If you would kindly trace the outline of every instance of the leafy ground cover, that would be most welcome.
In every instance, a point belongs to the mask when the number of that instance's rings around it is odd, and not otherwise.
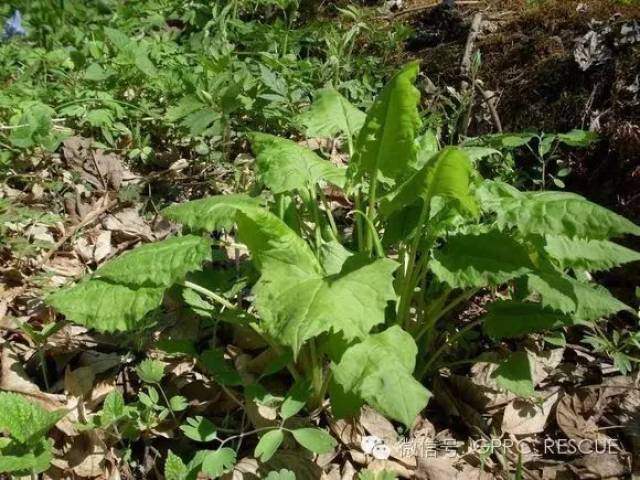
[[[269,479],[518,478],[623,478],[636,470],[637,430],[638,297],[621,266],[638,267],[640,227],[632,220],[569,190],[579,176],[574,158],[599,151],[611,132],[594,124],[535,125],[517,134],[486,84],[482,53],[496,28],[497,7],[388,3],[369,7],[263,0],[204,3],[164,2],[18,2],[0,8],[7,21],[0,49],[3,89],[0,93],[0,234],[2,245],[0,420],[0,472],[11,478],[265,478]],[[454,48],[456,74],[442,75],[410,58],[416,50]],[[513,3],[523,18],[534,18],[554,6]],[[609,34],[633,38],[633,25],[625,17],[612,23]],[[636,51],[636,40],[600,58],[602,64]],[[607,4],[628,15],[635,7]]]

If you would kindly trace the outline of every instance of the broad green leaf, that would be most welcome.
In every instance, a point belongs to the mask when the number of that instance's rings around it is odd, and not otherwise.
[[[296,276],[314,273],[320,274],[322,269],[312,250],[306,242],[281,220],[275,215],[264,209],[252,209],[244,208],[236,214],[240,240],[246,244],[252,255],[253,260],[257,267],[264,274],[270,274],[270,268],[285,265],[296,271]]]
[[[104,278],[116,283],[133,287],[168,287],[183,279],[188,272],[201,269],[204,261],[211,259],[211,241],[202,237],[191,235],[186,235],[143,245],[105,264],[97,270],[95,276],[100,278]]]
[[[197,97],[189,95],[184,97],[175,105],[168,108],[164,118],[168,122],[174,122],[183,118],[201,109],[205,106]]]
[[[579,320],[589,321],[609,316],[624,310],[634,312],[629,306],[612,296],[608,290],[602,286],[585,284],[576,280],[573,283],[573,290],[577,300],[576,301],[577,307],[573,317]]]
[[[502,153],[500,151],[493,148],[485,147],[470,146],[466,147],[462,147],[462,148],[472,162],[476,162],[481,159],[495,155],[502,157]]]
[[[358,395],[352,392],[345,392],[344,388],[333,378],[330,379],[329,392],[330,397],[332,414],[337,418],[352,418],[356,416],[360,410],[365,405],[365,401]]]
[[[232,469],[236,462],[236,454],[235,450],[226,447],[217,450],[208,452],[204,458],[202,465],[202,471],[214,478],[218,478],[224,473]]]
[[[46,299],[47,303],[65,316],[69,320],[99,331],[129,331],[140,327],[146,314],[160,306],[164,295],[165,288],[151,288],[143,287],[134,289],[105,280],[94,278],[82,281],[73,287],[64,288],[55,292]]]
[[[109,69],[104,69],[100,64],[96,63],[91,63],[87,68],[84,74],[84,78],[89,81],[99,82],[107,79],[114,74],[113,70]]]
[[[217,431],[215,425],[210,421],[208,419],[201,416],[197,416],[195,417],[191,417],[187,419],[185,424],[181,425],[180,428],[187,437],[198,442],[211,442],[217,438]]]
[[[527,286],[531,292],[536,292],[540,295],[543,305],[571,315],[575,319],[581,321],[591,321],[614,314],[623,310],[632,310],[628,306],[614,297],[604,288],[597,285],[586,284],[573,278],[555,271],[538,271],[527,276]]]
[[[483,330],[489,335],[497,339],[518,337],[537,332],[573,324],[571,318],[558,312],[543,308],[540,304],[507,300],[490,303],[487,307],[487,313],[484,317]]]
[[[273,456],[281,445],[284,439],[284,432],[280,429],[275,429],[269,431],[262,436],[255,448],[254,456],[264,463],[268,462]]]
[[[182,224],[192,230],[198,231],[209,232],[221,229],[229,229],[233,226],[238,208],[256,206],[260,200],[244,194],[230,194],[228,195],[219,195],[172,205],[162,210],[162,214],[169,219]]]
[[[573,291],[573,286],[569,277],[557,271],[549,269],[529,274],[525,276],[526,287],[530,293],[539,295],[541,301],[541,305],[566,314],[570,314],[575,312],[577,307],[576,302],[576,297]]]
[[[322,243],[319,250],[319,256],[320,262],[324,270],[328,274],[336,274],[340,272],[346,260],[354,254],[346,249],[342,244],[337,241],[331,241]]]
[[[528,144],[536,135],[529,133],[503,133],[499,134],[495,134],[487,135],[467,141],[466,144],[476,146],[486,146],[493,147],[497,149],[502,149],[511,150]]]
[[[323,430],[315,428],[300,428],[291,432],[295,440],[302,446],[313,453],[320,454],[324,454],[331,453],[334,449],[337,443],[333,437],[330,434]]]
[[[413,376],[417,347],[411,335],[396,325],[381,333],[369,335],[361,342],[355,344],[347,349],[338,364],[333,364],[332,369],[335,381],[347,392],[353,392],[384,415],[410,426],[418,414],[427,404],[431,394]]]
[[[586,147],[599,139],[598,134],[594,132],[587,131],[583,130],[575,129],[563,134],[557,134],[556,137],[559,141],[568,145],[572,147]]]
[[[571,268],[592,271],[607,270],[626,263],[640,261],[640,253],[612,242],[599,240],[571,239],[563,236],[549,235],[545,238],[546,242],[544,248],[548,255],[559,262],[561,269]]]
[[[335,182],[339,186],[343,186],[345,171],[334,165],[329,161],[323,159],[311,150],[290,140],[262,133],[251,133],[250,138],[256,157],[256,164],[260,180],[275,194],[290,192],[298,190],[312,190],[321,180]]]
[[[187,466],[184,463],[181,458],[176,455],[169,449],[165,463],[164,470],[164,474],[165,480],[185,480],[187,476],[188,472]]]
[[[117,390],[112,390],[105,398],[100,416],[102,426],[105,427],[110,425],[122,418],[125,414],[125,403],[122,394]]]
[[[126,34],[119,30],[107,27],[105,27],[104,32],[106,36],[111,42],[114,46],[121,50],[127,48],[131,42],[130,38]]]
[[[414,85],[419,69],[418,63],[414,62],[407,65],[390,80],[367,113],[366,120],[357,138],[354,155],[350,165],[352,178],[361,178],[365,173],[374,178],[380,177],[396,181],[407,172],[408,166],[416,163],[417,150],[415,141],[421,122],[418,110],[420,94]]]
[[[164,367],[163,363],[157,360],[151,359],[144,359],[136,368],[136,372],[138,376],[143,382],[152,384],[156,384],[160,382],[164,376]]]
[[[138,70],[149,77],[153,77],[157,75],[157,70],[154,64],[149,58],[147,50],[148,49],[138,46],[133,49],[134,63]]]
[[[39,474],[47,470],[50,466],[53,456],[52,454],[51,443],[47,438],[34,438],[27,444],[23,444],[11,442],[9,446],[3,448],[0,452],[0,473],[14,473],[10,478],[27,478],[31,475]]]
[[[314,100],[310,108],[298,117],[299,122],[305,127],[305,134],[308,138],[319,137],[332,137],[343,134],[351,139],[362,127],[367,115],[355,107],[343,96],[336,90],[332,88],[326,88],[318,91]]]
[[[501,388],[512,392],[521,397],[530,397],[535,394],[533,380],[533,375],[531,363],[528,354],[524,351],[520,351],[511,354],[507,359],[500,363],[498,367],[492,375],[496,380],[497,385]]]
[[[291,266],[273,262],[268,269],[264,270],[261,278],[254,288],[255,304],[264,325],[268,332],[281,343],[290,346],[296,355],[305,341],[326,332],[342,333],[346,339],[351,340],[364,337],[374,326],[383,323],[385,319],[384,311],[388,302],[395,299],[395,293],[393,287],[393,272],[398,267],[396,263],[388,259],[371,260],[360,257],[353,257],[346,261],[341,272],[335,275],[309,274]]]
[[[223,117],[222,113],[217,110],[210,107],[206,107],[188,115],[181,123],[182,126],[188,129],[190,135],[195,136],[199,136],[205,133],[214,123],[215,122],[222,119]]]
[[[381,210],[385,217],[402,208],[412,205],[420,198],[429,205],[434,197],[441,197],[447,200],[452,200],[457,202],[461,208],[474,215],[478,213],[479,209],[469,190],[472,170],[469,158],[463,150],[455,148],[446,148],[434,157],[420,170],[413,175],[394,192],[381,201]]]
[[[541,235],[559,235],[589,239],[601,240],[626,234],[640,235],[640,227],[623,217],[576,194],[564,192],[522,192],[502,182],[486,181],[477,192],[483,209],[496,213],[497,224],[500,228],[515,227],[524,235],[536,234]]]
[[[28,444],[41,438],[66,414],[60,411],[50,412],[30,401],[21,395],[15,393],[5,392],[0,392],[0,431],[6,434],[20,443]]]
[[[9,131],[9,139],[12,145],[19,148],[28,148],[36,145],[51,146],[57,146],[52,135],[52,118],[55,114],[55,110],[47,105],[37,102],[30,102],[22,107],[22,113],[14,115],[10,120],[10,123],[13,128]]]
[[[456,288],[481,287],[500,284],[521,276],[533,270],[534,266],[530,258],[527,248],[507,234],[493,230],[486,233],[476,235],[470,234],[463,234],[450,237],[444,247],[436,252],[430,264],[431,269],[438,279]]]

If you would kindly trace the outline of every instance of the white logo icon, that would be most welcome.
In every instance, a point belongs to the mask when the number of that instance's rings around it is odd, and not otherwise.
[[[390,448],[386,445],[382,439],[376,436],[363,436],[361,442],[361,447],[363,452],[368,455],[372,455],[376,459],[381,460],[385,460],[389,458],[391,453]]]

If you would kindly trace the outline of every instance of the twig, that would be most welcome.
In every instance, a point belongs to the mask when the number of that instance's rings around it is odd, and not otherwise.
[[[44,266],[70,238],[74,236],[78,231],[96,220],[101,215],[118,204],[118,200],[116,199],[107,202],[107,195],[102,200],[103,204],[102,206],[89,212],[81,222],[71,227],[41,259],[38,263],[39,267]]]
[[[463,77],[467,77],[471,69],[471,59],[475,45],[475,42],[480,32],[482,21],[482,12],[477,12],[474,16],[471,25],[470,31],[466,43],[464,53],[461,64],[461,73]]]
[[[474,82],[476,88],[482,96],[489,110],[493,122],[496,129],[499,133],[503,132],[501,121],[494,103],[493,98],[489,93],[482,88],[478,81]]]
[[[118,204],[118,199],[107,201],[107,196],[102,198],[103,205],[100,207],[89,212],[83,220],[69,229],[40,259],[35,266],[36,269],[42,269],[63,245],[81,229],[98,219],[104,213]],[[25,291],[28,285],[28,283],[20,287],[7,291],[0,299],[8,303]]]

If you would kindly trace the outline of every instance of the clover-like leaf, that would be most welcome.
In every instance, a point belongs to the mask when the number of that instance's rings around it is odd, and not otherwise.
[[[164,367],[163,363],[157,360],[151,359],[145,359],[137,366],[136,371],[137,375],[142,381],[146,383],[155,384],[159,383],[162,379],[164,375]]]
[[[234,449],[224,447],[214,451],[209,451],[204,458],[202,465],[202,471],[214,478],[218,478],[224,473],[232,469],[236,462],[236,453]]]
[[[254,456],[260,459],[261,462],[265,463],[269,461],[277,451],[284,439],[284,432],[280,429],[275,429],[269,431],[262,436],[255,448]]]
[[[215,440],[217,437],[217,433],[215,425],[207,419],[201,416],[197,416],[195,417],[191,417],[186,420],[186,424],[181,425],[180,428],[187,437],[198,442],[209,442]]]
[[[189,404],[186,398],[177,394],[169,399],[169,405],[172,411],[177,412],[183,411],[188,408]]]
[[[283,402],[280,410],[280,414],[283,420],[285,420],[296,415],[299,411],[303,409],[310,395],[310,386],[308,381],[302,380],[298,380],[288,393]]]
[[[278,471],[273,471],[269,472],[265,479],[266,480],[296,480],[296,475],[291,471],[286,469],[282,469]]]

